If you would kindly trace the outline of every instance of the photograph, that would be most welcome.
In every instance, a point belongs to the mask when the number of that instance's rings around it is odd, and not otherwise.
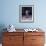
[[[33,11],[34,13],[33,9],[34,11],[33,5],[20,5],[20,12],[19,10],[20,14],[20,22],[33,22],[34,20],[33,21],[34,15]]]
[[[46,0],[0,0],[0,46],[46,46],[46,6],[45,3],[46,5]]]

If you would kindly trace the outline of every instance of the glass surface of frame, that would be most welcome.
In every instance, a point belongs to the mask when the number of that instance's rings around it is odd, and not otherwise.
[[[26,23],[30,22],[34,22],[34,5],[20,5],[19,8],[19,21],[22,22],[26,22]]]

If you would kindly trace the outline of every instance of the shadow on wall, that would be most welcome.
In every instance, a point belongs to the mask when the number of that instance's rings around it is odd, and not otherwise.
[[[4,24],[0,24],[0,43],[2,43],[2,39],[3,33],[4,32],[7,30],[2,30],[6,27],[5,26]]]

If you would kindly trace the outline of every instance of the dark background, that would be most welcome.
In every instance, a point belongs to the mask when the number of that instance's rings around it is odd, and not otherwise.
[[[22,7],[22,16],[26,15],[25,14],[26,9],[27,10],[30,11],[29,14],[30,15],[32,15],[32,7]]]

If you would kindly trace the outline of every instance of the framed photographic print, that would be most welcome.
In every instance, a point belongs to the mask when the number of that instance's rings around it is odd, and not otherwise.
[[[19,8],[19,21],[22,22],[34,22],[34,5],[20,5]]]

